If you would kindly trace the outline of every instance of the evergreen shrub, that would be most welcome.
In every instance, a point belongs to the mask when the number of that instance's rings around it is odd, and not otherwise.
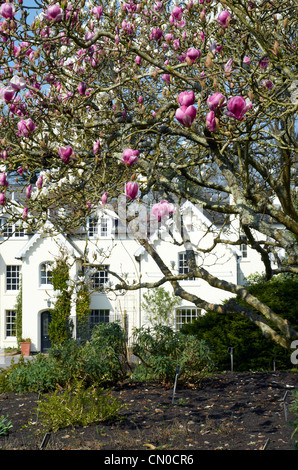
[[[133,377],[137,380],[147,380],[160,382],[163,384],[170,384],[174,382],[177,368],[179,365],[180,369],[178,379],[182,383],[198,383],[205,376],[213,370],[213,363],[210,356],[209,348],[204,340],[200,340],[194,336],[185,335],[179,332],[175,332],[168,326],[158,324],[151,327],[142,327],[135,330],[135,337],[133,349],[133,354],[140,359],[140,363],[136,365]]]

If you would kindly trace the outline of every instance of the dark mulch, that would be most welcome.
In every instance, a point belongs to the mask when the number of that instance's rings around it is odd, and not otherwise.
[[[165,450],[169,451],[176,450],[192,451],[199,450],[295,450],[295,440],[292,436],[294,427],[290,424],[294,417],[290,409],[293,398],[292,392],[298,387],[298,373],[284,372],[268,373],[258,372],[217,374],[203,381],[200,387],[182,388],[178,383],[173,404],[173,388],[151,384],[127,383],[113,389],[112,393],[120,399],[127,407],[120,412],[121,418],[118,422],[107,422],[85,427],[63,429],[51,435],[45,450]],[[20,395],[8,393],[0,394],[0,415],[8,415],[14,425],[7,437],[0,437],[0,450],[39,450],[43,437],[37,417],[37,407],[38,395],[33,393]],[[28,426],[29,421],[35,423]]]

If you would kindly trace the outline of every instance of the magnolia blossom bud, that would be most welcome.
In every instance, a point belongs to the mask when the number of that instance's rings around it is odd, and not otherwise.
[[[235,96],[237,97],[233,97],[228,101],[227,106],[227,111],[224,113],[228,116],[238,120],[242,120],[246,112],[251,108],[252,108],[252,104],[250,100],[248,99],[245,100],[242,96]]]
[[[99,152],[100,150],[100,141],[96,141],[98,142],[94,143],[93,147],[93,151],[96,156]]]
[[[72,147],[68,146],[66,147],[61,147],[58,152],[61,160],[65,163],[68,163],[73,153],[73,151]]]
[[[6,197],[4,193],[1,193],[0,196],[0,205],[4,206],[6,202]]]
[[[29,184],[26,189],[25,192],[27,198],[30,198],[31,196],[32,186],[33,185]]]
[[[189,106],[194,104],[195,100],[195,96],[193,91],[192,90],[190,91],[185,91],[180,93],[178,97],[178,101],[181,107],[182,106]]]
[[[131,181],[125,184],[125,194],[128,199],[134,199],[137,197],[139,189],[138,183],[135,181]]]
[[[159,221],[161,221],[162,217],[167,216],[173,213],[174,213],[175,210],[174,205],[165,200],[162,200],[162,201],[158,203],[153,205],[152,210],[152,212],[155,218]]]
[[[36,185],[38,189],[41,189],[43,185],[43,175],[40,175],[38,179],[37,180]]]
[[[8,86],[6,87],[1,87],[0,90],[0,100],[3,102],[8,103],[13,100],[16,91],[12,86]]]
[[[196,59],[200,57],[201,55],[201,51],[197,49],[193,48],[189,48],[186,55],[191,61],[193,64],[196,60]]]
[[[215,111],[219,108],[223,107],[226,103],[226,99],[224,95],[219,92],[216,92],[208,97],[207,100],[207,104],[210,110]]]
[[[46,17],[48,21],[52,21],[57,22],[61,21],[63,17],[63,11],[58,4],[54,4],[49,7],[48,8],[46,12]]]
[[[78,87],[78,91],[80,95],[85,95],[86,93],[87,88],[87,84],[85,82],[81,82]]]
[[[26,86],[26,82],[24,78],[23,77],[15,76],[10,80],[10,86],[17,91],[20,90],[24,89]]]
[[[26,206],[23,210],[22,215],[23,220],[24,220],[26,221],[28,217],[28,209]]]
[[[217,18],[217,20],[223,28],[226,28],[228,26],[227,22],[231,15],[230,15],[229,11],[225,10],[221,12],[220,12]]]
[[[0,185],[3,187],[7,187],[9,184],[6,177],[6,173],[4,171],[0,176]]]
[[[139,151],[128,148],[123,151],[123,161],[126,165],[131,166],[138,160],[139,155]]]
[[[28,119],[19,121],[18,125],[17,126],[19,131],[18,135],[21,136],[27,137],[31,134],[32,134],[36,127],[36,123],[35,125],[31,118]]]
[[[108,193],[104,192],[101,199],[102,204],[106,204],[107,200],[107,194]]]
[[[3,3],[0,8],[0,14],[3,18],[11,20],[14,17],[15,13],[15,8],[13,4],[11,3]]]
[[[216,124],[215,115],[214,111],[211,111],[207,114],[206,119],[206,127],[210,130],[208,131],[213,132],[215,130]]]
[[[190,106],[182,106],[176,110],[175,116],[178,121],[186,127],[191,127],[192,124],[196,116],[196,108],[192,105]]]

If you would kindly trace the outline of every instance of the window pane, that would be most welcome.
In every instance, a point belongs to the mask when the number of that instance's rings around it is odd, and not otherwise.
[[[6,337],[16,336],[16,311],[12,310],[8,310],[7,312],[6,310]]]
[[[18,266],[7,266],[6,269],[6,289],[9,290],[18,290],[19,288],[19,279],[20,267]]]

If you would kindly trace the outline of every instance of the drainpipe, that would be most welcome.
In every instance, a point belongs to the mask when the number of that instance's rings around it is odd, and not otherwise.
[[[139,328],[141,328],[142,324],[142,316],[141,301],[142,293],[140,288],[139,290],[139,300],[138,298],[139,306],[138,304],[139,319],[138,317]],[[141,260],[141,255],[135,255],[135,258],[138,263],[139,267],[139,278],[141,282],[142,271]]]

